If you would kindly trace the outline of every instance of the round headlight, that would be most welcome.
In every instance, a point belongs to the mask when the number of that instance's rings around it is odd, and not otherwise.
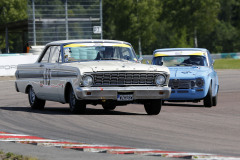
[[[83,85],[86,87],[92,86],[93,84],[93,78],[90,76],[84,76],[83,79]]]
[[[202,87],[204,84],[204,80],[201,78],[197,78],[196,80],[196,84],[198,87]]]
[[[158,75],[155,80],[156,85],[163,85],[164,84],[166,80],[165,76],[161,75]]]
[[[191,87],[192,89],[195,85],[195,81],[191,81]]]

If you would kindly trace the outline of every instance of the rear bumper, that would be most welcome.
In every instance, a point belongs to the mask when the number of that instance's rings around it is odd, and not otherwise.
[[[169,98],[171,92],[171,88],[167,87],[147,86],[149,87],[141,86],[134,87],[130,86],[132,87],[80,87],[76,88],[76,95],[78,99],[93,100],[117,100],[117,95],[120,94],[132,94],[133,96],[133,100],[146,99],[164,99]]]

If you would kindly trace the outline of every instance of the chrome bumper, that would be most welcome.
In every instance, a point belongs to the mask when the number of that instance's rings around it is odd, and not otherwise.
[[[75,92],[78,99],[95,100],[117,100],[117,95],[120,94],[128,94],[128,93],[133,95],[133,100],[146,99],[165,99],[169,97],[171,93],[171,88],[167,87],[147,86],[149,87],[142,86],[138,86],[134,87],[133,86],[129,87],[80,87],[76,88]]]

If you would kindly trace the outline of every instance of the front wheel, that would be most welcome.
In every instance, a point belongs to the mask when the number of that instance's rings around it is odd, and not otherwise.
[[[206,96],[204,99],[204,106],[210,108],[213,106],[212,90],[212,88],[211,84],[210,84],[207,95]]]
[[[116,108],[116,104],[112,101],[107,101],[102,104],[103,109],[107,111],[114,110]]]
[[[40,110],[44,109],[45,103],[47,101],[39,99],[38,99],[32,86],[31,86],[28,91],[28,96],[29,102],[31,109],[36,109]]]
[[[78,113],[82,114],[85,113],[86,109],[86,103],[83,102],[85,101],[80,101],[76,99],[73,89],[72,87],[69,91],[68,97],[69,99],[68,98],[69,102],[70,112],[74,113],[75,114],[80,114]]]
[[[215,97],[214,95],[213,99],[212,97],[213,106],[216,106],[217,104],[218,96],[218,92]]]
[[[162,100],[148,100],[148,102],[144,103],[144,107],[146,112],[147,112],[148,115],[158,115],[160,113],[162,104]]]

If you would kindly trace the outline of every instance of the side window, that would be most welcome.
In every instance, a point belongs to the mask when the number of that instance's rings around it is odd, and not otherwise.
[[[119,53],[121,53],[121,57],[124,59],[129,60],[133,60],[130,48],[121,48],[121,52]]]
[[[60,59],[61,62],[60,51],[60,46],[52,46],[51,49],[51,51],[49,59],[49,63],[58,63]]]
[[[155,65],[162,65],[163,64],[162,59],[162,57],[154,57],[152,63]]]
[[[43,63],[47,63],[48,61],[51,50],[51,47],[49,47],[42,58],[40,62]]]
[[[208,54],[209,65],[212,66],[213,62],[210,52],[208,50],[207,54]]]
[[[56,63],[61,62],[60,51],[60,46],[50,46],[47,50],[42,58],[43,59],[39,62],[44,63]]]

